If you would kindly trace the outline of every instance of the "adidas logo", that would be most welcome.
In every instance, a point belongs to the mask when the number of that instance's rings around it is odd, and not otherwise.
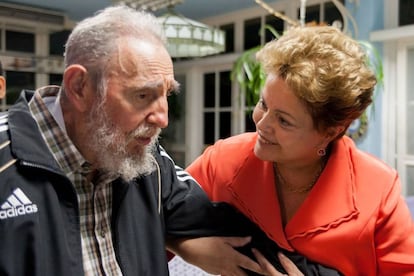
[[[20,188],[16,188],[13,192],[1,206],[0,209],[0,219],[5,219],[28,214],[35,213],[38,211],[37,205],[32,203],[30,199],[26,196]]]

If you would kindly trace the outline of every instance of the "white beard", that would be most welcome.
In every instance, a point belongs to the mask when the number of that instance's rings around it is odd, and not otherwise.
[[[137,177],[149,174],[156,169],[155,160],[153,154],[161,129],[153,126],[145,125],[139,126],[136,130],[129,134],[125,134],[108,119],[102,105],[96,103],[97,109],[95,106],[90,112],[87,124],[88,132],[90,133],[90,137],[87,142],[87,146],[94,154],[97,161],[98,169],[101,169],[112,174],[118,175],[128,182]],[[135,137],[139,137],[143,136],[148,137],[150,134],[153,138],[147,146],[142,146],[138,152],[128,152],[128,143]]]

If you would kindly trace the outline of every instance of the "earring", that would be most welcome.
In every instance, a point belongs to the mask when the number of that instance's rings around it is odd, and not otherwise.
[[[326,155],[326,151],[325,148],[320,148],[319,150],[318,148],[317,154],[320,156],[325,156]]]

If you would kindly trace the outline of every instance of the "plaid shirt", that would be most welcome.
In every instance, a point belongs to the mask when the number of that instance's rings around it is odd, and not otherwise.
[[[96,172],[92,180],[88,180],[88,176],[92,173],[89,165],[68,137],[64,128],[64,123],[61,114],[59,101],[56,99],[60,88],[56,86],[49,86],[37,90],[29,105],[32,114],[38,125],[42,135],[51,152],[63,171],[71,181],[77,193],[79,210],[80,230],[82,244],[83,264],[85,275],[122,275],[121,271],[115,257],[110,226],[112,213],[112,181],[117,177],[100,172]]]

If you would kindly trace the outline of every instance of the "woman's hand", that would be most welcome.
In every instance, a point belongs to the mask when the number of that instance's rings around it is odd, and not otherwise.
[[[258,261],[262,268],[266,273],[265,275],[272,276],[281,276],[285,275],[292,276],[305,276],[290,259],[283,254],[282,253],[278,253],[278,257],[281,263],[281,264],[287,273],[288,274],[284,274],[282,273],[277,271],[273,266],[258,250],[254,249],[252,249],[253,253]]]
[[[242,268],[250,270],[263,275],[266,275],[259,264],[243,254],[237,251],[234,247],[240,247],[245,245],[250,242],[250,237],[203,237],[201,238],[194,238],[174,240],[167,242],[167,248],[172,252],[180,256],[187,262],[199,267],[210,274],[230,276],[246,276],[247,274]]]

